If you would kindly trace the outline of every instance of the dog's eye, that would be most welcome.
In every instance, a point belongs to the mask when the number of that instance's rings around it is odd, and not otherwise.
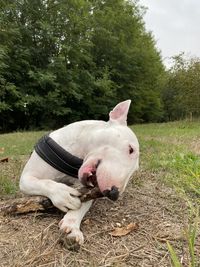
[[[129,144],[129,154],[131,154],[135,151],[134,150]]]

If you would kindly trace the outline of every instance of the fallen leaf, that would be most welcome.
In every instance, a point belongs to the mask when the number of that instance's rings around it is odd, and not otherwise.
[[[7,157],[0,159],[0,162],[8,162],[9,158]]]
[[[139,227],[138,223],[131,223],[126,226],[122,227],[116,227],[111,233],[110,231],[110,235],[117,237],[120,236],[124,236],[130,233],[130,232],[138,230]]]

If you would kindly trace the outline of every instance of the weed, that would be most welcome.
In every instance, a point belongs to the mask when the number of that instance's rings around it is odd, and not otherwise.
[[[187,246],[189,254],[189,267],[195,267],[199,266],[195,254],[195,243],[197,236],[198,232],[199,216],[199,210],[197,209],[192,209],[192,213],[194,213],[195,217],[193,220],[193,222],[189,223],[189,224],[186,230],[185,228],[185,235],[187,243]],[[183,266],[176,253],[175,250],[172,245],[168,242],[167,241],[167,246],[173,263],[174,267],[181,267]]]
[[[170,253],[170,254],[174,267],[182,267],[182,265],[180,261],[179,260],[174,248],[171,246],[169,242],[167,242],[168,249]]]

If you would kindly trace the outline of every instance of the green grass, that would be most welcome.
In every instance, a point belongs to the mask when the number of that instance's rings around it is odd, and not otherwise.
[[[200,198],[200,122],[177,122],[158,124],[149,124],[132,126],[132,128],[135,132],[140,142],[141,152],[141,168],[148,172],[152,172],[164,182],[182,192],[186,194],[190,198],[199,202]]]
[[[193,220],[193,222],[190,222],[187,228],[185,231],[186,242],[188,247],[189,257],[189,267],[199,267],[199,263],[197,263],[197,258],[195,254],[195,250],[196,250],[195,246],[196,240],[198,234],[199,224],[199,211],[197,208],[195,212],[195,217]],[[167,246],[171,257],[172,263],[174,267],[183,267],[180,260],[179,259],[173,246],[167,241]]]
[[[154,173],[155,176],[163,182],[177,190],[188,203],[190,208],[190,215],[189,217],[190,221],[187,228],[185,231],[186,242],[189,256],[189,267],[198,267],[197,259],[195,254],[197,238],[199,229],[198,225],[200,220],[198,209],[200,202],[200,122],[191,122],[181,121],[183,122],[178,122],[158,124],[138,125],[132,127],[140,141],[141,149],[141,168],[146,172]],[[183,266],[173,246],[168,241],[167,244],[168,249],[171,259],[172,265],[175,267],[181,267]]]
[[[139,139],[141,152],[140,165],[142,170],[153,173],[164,182],[173,187],[176,187],[179,191],[183,192],[188,196],[198,202],[199,202],[200,192],[200,122],[195,122],[179,121],[181,122],[176,122],[156,124],[151,124],[135,125],[131,127],[134,131]],[[1,163],[0,182],[0,193],[15,193],[19,176],[25,161],[32,151],[35,143],[45,132],[39,131],[37,132],[19,132],[0,135],[0,158],[9,157],[9,163]]]
[[[36,141],[37,140],[45,133],[41,131],[36,131],[38,132],[18,132],[6,134],[1,134],[0,137],[0,155],[4,154],[4,156],[13,157],[17,157],[23,155],[29,155],[33,149],[33,147]],[[3,148],[3,152],[2,150]]]
[[[5,134],[0,134],[0,159],[3,158],[8,157],[8,163],[0,163],[0,195],[11,194],[15,194],[18,190],[18,183],[21,172],[26,160],[27,160],[33,149],[33,147],[36,142],[45,132],[20,132]]]

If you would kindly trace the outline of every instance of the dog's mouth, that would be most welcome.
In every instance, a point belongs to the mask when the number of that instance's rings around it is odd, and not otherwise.
[[[100,195],[108,198],[114,201],[115,201],[118,199],[119,195],[119,189],[118,187],[114,185],[109,188],[106,189],[101,191],[97,181],[97,170],[101,162],[101,160],[96,161],[96,164],[90,164],[92,165],[86,164],[85,166],[83,165],[81,172],[80,180],[82,184],[89,188],[93,188],[92,190],[96,188],[96,189],[100,191],[97,191],[102,193]]]
[[[96,172],[97,174],[97,169],[99,165],[101,162],[101,160],[98,160],[96,164],[89,170],[91,171],[85,172],[84,172],[82,176],[81,181],[85,186],[90,187],[98,187],[97,179]]]
[[[97,183],[96,171],[92,171],[92,172],[88,174],[84,174],[83,178],[84,184],[88,187],[97,187],[98,184]]]

